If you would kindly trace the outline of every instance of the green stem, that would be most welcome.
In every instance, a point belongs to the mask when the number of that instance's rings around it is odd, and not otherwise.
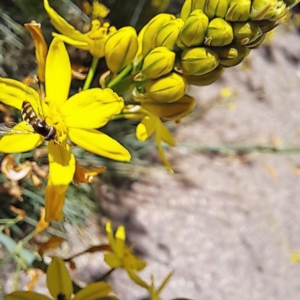
[[[126,115],[139,115],[137,114],[141,115],[141,118],[143,118],[146,114],[142,112],[123,112],[125,113],[121,113],[116,115],[111,118],[111,120],[116,120],[124,118],[126,118]]]
[[[272,153],[285,154],[289,153],[291,154],[295,153],[296,154],[300,153],[300,146],[288,147],[280,147],[264,145],[252,145],[246,146],[236,145],[222,145],[218,146],[200,145],[193,145],[189,143],[181,143],[178,145],[182,146],[196,150],[198,152],[199,152],[222,153],[227,154],[231,152],[241,153],[242,154],[246,154],[254,152],[265,153]]]
[[[132,70],[133,66],[132,64],[129,64],[111,81],[109,83],[107,86],[109,88],[111,88],[117,84]]]
[[[19,278],[20,273],[21,269],[21,264],[20,260],[18,260],[15,273],[13,283],[14,291],[17,291],[18,290]]]
[[[82,90],[86,90],[90,88],[91,84],[95,74],[99,59],[98,57],[93,56],[92,62],[86,79]]]

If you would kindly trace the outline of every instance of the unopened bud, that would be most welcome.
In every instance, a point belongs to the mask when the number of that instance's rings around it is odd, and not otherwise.
[[[149,21],[145,26],[145,30],[143,35],[142,48],[142,57],[145,57],[155,46],[155,39],[158,32],[162,27],[170,21],[175,19],[175,16],[170,14],[161,13],[156,16]]]
[[[280,19],[284,17],[286,13],[286,3],[283,1],[271,0],[273,1],[267,0],[253,0],[251,5],[251,9],[249,18],[252,20],[266,20],[275,21]]]
[[[129,26],[122,28],[116,32],[109,36],[105,44],[105,57],[107,65],[113,73],[117,73],[123,69],[124,67],[132,62],[137,52],[138,48],[137,34],[134,28]]]
[[[209,23],[204,44],[209,46],[218,47],[229,45],[233,40],[233,31],[231,25],[223,19],[221,18],[215,18]]]
[[[183,78],[183,77],[175,73],[170,74],[165,76],[159,79],[148,82],[146,88],[148,98],[151,100],[162,103],[168,103],[176,101],[182,97],[183,97],[186,91],[187,87],[186,81]]]
[[[262,31],[259,25],[257,22],[251,21],[247,22],[236,22],[232,23],[233,32],[234,36],[234,41],[237,43],[242,44],[244,45],[256,40],[258,37],[262,35]]]
[[[169,50],[168,48],[164,47],[155,47],[144,59],[143,67],[142,69],[142,73],[146,78],[155,79],[156,79],[165,75],[171,72],[174,66],[175,60],[175,53]]]
[[[176,18],[178,19],[172,20],[163,26],[158,32],[155,39],[155,44],[157,47],[160,46],[164,46],[168,48],[169,50],[173,51],[176,47],[176,42],[178,38],[180,31],[184,24],[183,20],[180,18]]]
[[[219,59],[217,54],[213,50],[208,47],[199,47],[187,49],[182,52],[180,64],[183,74],[188,75],[202,75],[207,73],[213,70],[217,67],[219,63]]]
[[[249,19],[251,4],[252,1],[250,0],[231,0],[225,17],[226,20],[232,22],[237,22],[246,21]]]
[[[186,20],[183,26],[178,39],[179,39],[179,43],[183,44],[186,47],[200,46],[204,41],[209,22],[209,21],[208,17],[204,14],[202,10],[198,9],[195,9]]]

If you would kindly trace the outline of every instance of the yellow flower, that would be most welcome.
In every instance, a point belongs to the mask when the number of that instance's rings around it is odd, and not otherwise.
[[[107,253],[103,256],[105,261],[111,268],[124,268],[127,272],[131,279],[140,285],[146,288],[147,284],[140,279],[136,273],[136,271],[141,271],[146,265],[146,263],[138,258],[132,254],[132,249],[125,245],[126,234],[123,226],[119,226],[114,237],[111,223],[110,221],[106,223],[106,228],[107,236],[112,253]]]
[[[166,157],[162,145],[162,141],[166,143],[170,146],[175,146],[176,143],[172,135],[169,130],[165,127],[160,118],[149,112],[148,111],[148,115],[144,117],[138,125],[136,129],[136,136],[139,141],[144,141],[148,139],[151,135],[155,133],[155,137],[156,143],[160,157],[163,162],[168,170],[168,171],[172,172],[172,168],[169,162]]]
[[[64,204],[66,190],[73,178],[76,167],[75,158],[67,141],[69,140],[90,152],[113,159],[123,161],[130,161],[130,153],[116,141],[105,134],[95,129],[103,126],[116,114],[120,113],[124,105],[124,100],[110,89],[104,89],[96,88],[80,92],[74,95],[67,101],[71,80],[71,67],[69,58],[63,42],[55,37],[49,49],[46,61],[45,79],[46,97],[41,104],[47,125],[53,127],[56,133],[55,138],[48,141],[49,178],[45,196],[46,202],[46,221],[54,220],[58,221],[62,219],[63,215],[61,210]],[[12,128],[17,131],[24,131],[24,134],[13,134],[4,136],[0,141],[0,152],[11,153],[28,151],[43,143],[45,137],[35,132],[27,122],[23,121]],[[0,78],[0,98],[3,103],[21,110],[26,90],[30,90],[27,101],[31,103],[36,113],[39,111],[36,99],[40,97],[35,90],[15,80]]]
[[[104,45],[106,40],[111,33],[116,32],[116,27],[110,27],[110,23],[104,22],[103,24],[98,20],[93,20],[91,23],[91,30],[84,34],[77,30],[64,19],[54,10],[50,6],[48,0],[44,0],[44,6],[50,18],[52,24],[61,34],[54,33],[53,36],[60,38],[64,42],[73,46],[80,49],[89,51],[92,55],[99,58],[104,57]]]
[[[71,279],[63,261],[60,258],[54,257],[52,261],[47,270],[47,286],[50,293],[52,297],[51,298],[47,296],[35,292],[29,291],[17,291],[12,293],[5,296],[7,300],[61,300],[71,300],[69,299],[78,300],[87,300],[102,299],[103,296],[105,299],[117,299],[110,296],[107,298],[105,297],[110,293],[111,289],[109,284],[103,282],[99,282],[91,283],[74,295],[73,294],[73,288]]]

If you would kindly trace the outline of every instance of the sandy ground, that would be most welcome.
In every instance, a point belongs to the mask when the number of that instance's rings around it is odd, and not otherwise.
[[[139,175],[133,183],[123,183],[113,197],[97,196],[103,210],[116,224],[121,223],[126,227],[129,241],[147,262],[149,266],[140,274],[148,282],[152,273],[158,285],[169,272],[174,271],[173,277],[161,294],[162,300],[183,297],[198,300],[300,300],[300,265],[291,263],[289,257],[295,251],[300,249],[300,177],[297,169],[300,165],[300,154],[267,154],[255,153],[239,156],[232,153],[212,155],[197,152],[197,145],[246,145],[281,144],[284,148],[300,144],[300,99],[300,38],[295,32],[285,32],[282,28],[277,31],[276,38],[265,47],[253,51],[247,65],[227,70],[219,82],[208,87],[189,89],[198,100],[198,105],[194,113],[176,127],[175,133],[179,147],[166,151],[176,173],[170,175],[154,157],[153,165]],[[137,300],[148,299],[145,291],[133,285],[122,270],[117,270],[110,280],[117,295],[123,300]],[[87,255],[78,261],[77,279],[88,282],[100,276],[104,266],[94,255]],[[96,227],[95,232],[86,234],[84,244],[79,238],[77,243],[72,230],[68,229],[70,237],[69,243],[75,253],[92,244],[98,244],[101,233]],[[222,100],[212,109],[203,116],[203,106],[219,95],[222,87],[229,87],[233,94],[229,99]],[[104,185],[103,192],[112,188]]]
[[[169,174],[161,167],[152,167],[127,189],[120,190],[118,203],[101,201],[110,217],[126,225],[130,241],[149,264],[143,275],[147,281],[153,273],[157,286],[170,271],[174,271],[174,276],[161,295],[163,300],[181,296],[192,299],[219,300],[300,300],[300,266],[290,262],[289,258],[292,252],[300,249],[299,227],[300,223],[300,177],[296,167],[300,165],[300,154],[268,154],[254,153],[246,156],[228,155],[210,155],[196,152],[197,145],[246,145],[281,144],[282,148],[300,144],[299,130],[300,126],[300,40],[298,35],[279,28],[276,38],[265,47],[253,51],[247,65],[227,70],[220,82],[204,88],[191,88],[190,92],[198,98],[197,110],[176,129],[176,136],[179,146],[167,152],[176,174]],[[116,292],[124,299],[147,299],[146,294],[132,285],[125,277],[120,282],[120,272],[112,280]],[[203,105],[218,95],[222,87],[229,87],[232,91],[231,104],[217,105],[202,117]]]

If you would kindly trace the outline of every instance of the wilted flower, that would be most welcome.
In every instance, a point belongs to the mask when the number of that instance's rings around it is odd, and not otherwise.
[[[91,30],[88,32],[83,34],[77,30],[64,19],[53,9],[49,6],[48,0],[44,0],[44,5],[53,25],[61,34],[52,34],[57,37],[66,43],[80,49],[89,51],[92,55],[99,58],[104,57],[104,46],[106,40],[110,34],[116,31],[116,27],[110,27],[110,24],[106,22],[102,23],[98,20],[93,20],[91,23]]]

